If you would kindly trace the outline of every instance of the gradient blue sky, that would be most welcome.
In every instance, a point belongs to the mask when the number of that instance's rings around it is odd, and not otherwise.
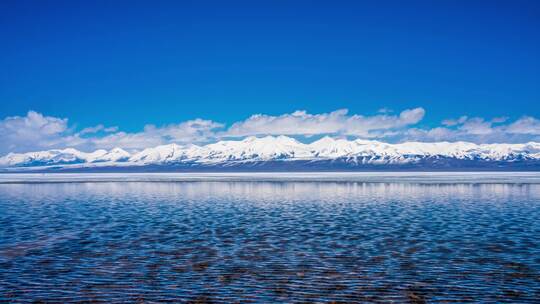
[[[162,125],[200,118],[231,124],[257,113],[277,115],[303,109],[311,113],[323,113],[346,107],[354,114],[374,115],[381,107],[399,111],[419,107],[427,110],[420,127],[436,127],[442,120],[463,115],[488,119],[501,116],[517,119],[523,116],[540,117],[540,1],[192,1],[0,1],[0,117],[23,116],[30,110],[56,117],[69,118],[70,123],[84,127],[102,124],[130,132],[140,131],[147,124]]]

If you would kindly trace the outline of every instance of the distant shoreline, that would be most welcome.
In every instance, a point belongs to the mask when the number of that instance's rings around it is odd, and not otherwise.
[[[114,182],[317,182],[362,183],[401,183],[426,184],[540,184],[540,172],[480,172],[473,172],[287,172],[267,172],[203,173],[78,173],[0,173],[0,184],[25,183],[59,183]]]

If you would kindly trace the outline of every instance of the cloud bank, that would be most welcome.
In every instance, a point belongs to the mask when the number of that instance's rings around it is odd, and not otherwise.
[[[97,125],[83,128],[79,130],[69,123],[68,119],[48,116],[31,110],[24,116],[12,116],[0,120],[0,155],[12,152],[24,152],[48,149],[73,147],[82,150],[109,149],[117,147],[133,151],[168,143],[189,144],[200,144],[230,138],[239,138],[256,135],[284,135],[300,137],[306,137],[327,135],[341,137],[375,139],[394,142],[409,141],[469,141],[479,143],[540,141],[540,120],[526,115],[512,122],[503,116],[490,119],[464,116],[442,120],[440,125],[433,128],[421,128],[417,127],[427,113],[423,108],[406,109],[399,113],[384,108],[373,115],[350,114],[347,109],[339,109],[333,112],[313,114],[301,110],[276,116],[261,114],[253,115],[244,120],[235,122],[229,125],[200,118],[163,126],[147,125],[139,132],[125,132],[114,126]]]
[[[67,144],[72,145],[76,145],[80,144],[69,128],[67,119],[45,116],[34,111],[29,111],[26,116],[22,117],[17,116],[4,118],[0,123],[0,141],[1,143],[0,152],[19,151],[30,151],[39,148],[47,148]]]
[[[269,134],[274,135],[303,135],[308,136],[324,134],[347,135],[364,137],[368,138],[380,136],[381,132],[400,128],[418,123],[423,117],[425,113],[424,109],[420,108],[406,110],[397,115],[391,115],[381,114],[372,116],[352,115],[348,115],[348,109],[340,109],[329,113],[315,114],[310,114],[305,111],[297,111],[290,114],[285,114],[278,116],[272,116],[261,114],[254,115],[243,121],[234,123],[224,134],[228,136],[236,136],[263,135]]]
[[[467,141],[479,143],[514,143],[534,141],[540,141],[540,120],[533,117],[527,116],[522,117],[512,122],[508,122],[507,118],[503,117],[498,117],[488,120],[478,117],[472,117],[462,116],[456,119],[449,119],[442,122],[442,126],[430,129],[424,129],[412,128],[407,130],[405,134],[401,134],[401,141],[413,140],[426,141]]]

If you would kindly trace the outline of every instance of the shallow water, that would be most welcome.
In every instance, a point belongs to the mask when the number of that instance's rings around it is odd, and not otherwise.
[[[154,182],[13,183],[0,185],[0,300],[66,302],[74,301],[133,302],[137,301],[249,302],[413,302],[534,302],[540,298],[540,184],[473,184],[331,182],[217,181]]]

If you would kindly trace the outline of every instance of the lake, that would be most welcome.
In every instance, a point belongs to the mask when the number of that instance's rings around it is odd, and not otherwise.
[[[0,180],[0,301],[26,301],[65,302],[90,301],[231,303],[322,302],[352,303],[363,302],[433,303],[444,302],[500,302],[533,303],[540,298],[540,175],[536,173],[441,173],[247,174],[77,174],[27,175],[2,174]]]

